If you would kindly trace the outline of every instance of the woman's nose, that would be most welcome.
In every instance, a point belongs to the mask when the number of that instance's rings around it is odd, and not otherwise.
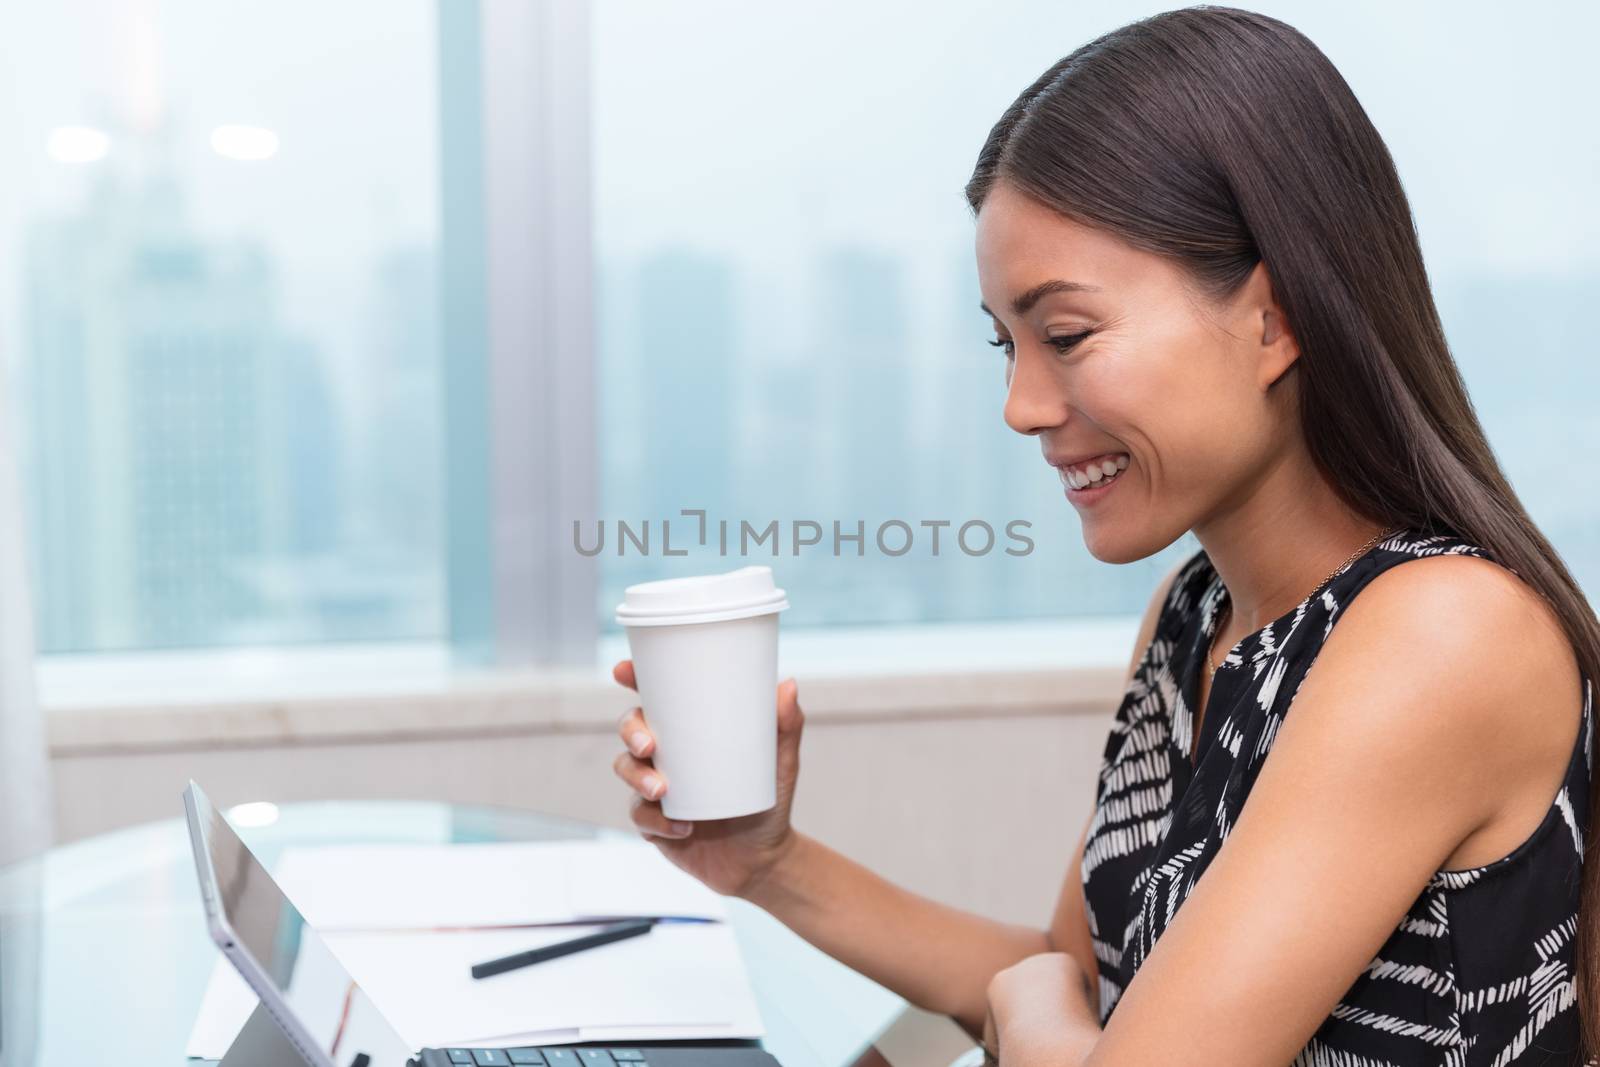
[[[1019,434],[1033,435],[1062,424],[1067,417],[1068,403],[1060,385],[1038,359],[1019,348],[1010,367],[1007,398],[1004,408],[1005,422]]]

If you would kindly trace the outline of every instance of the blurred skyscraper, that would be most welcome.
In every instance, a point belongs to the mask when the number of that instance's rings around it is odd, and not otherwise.
[[[601,333],[607,352],[622,356],[600,377],[602,394],[602,409],[623,416],[621,425],[601,425],[602,455],[619,457],[602,470],[607,521],[605,557],[614,565],[612,588],[654,575],[662,560],[662,520],[676,518],[682,509],[706,509],[711,519],[735,513],[734,487],[741,452],[734,413],[737,388],[733,279],[730,265],[696,251],[671,247],[607,276],[615,286],[607,306],[625,306],[623,321]],[[641,538],[649,521],[648,555],[641,554],[630,540],[619,558],[616,522],[623,521]],[[686,520],[673,523],[673,550],[698,547],[688,536],[693,526]],[[584,538],[592,544],[595,528],[589,523]]]
[[[263,246],[247,240],[208,240],[188,220],[182,189],[153,138],[127,160],[106,166],[79,212],[34,220],[27,241],[26,358],[34,551],[37,555],[41,646],[51,651],[223,644],[249,630],[271,593],[266,560],[327,551],[340,507],[339,446],[331,400],[315,349],[286,330],[279,315],[273,266]]]

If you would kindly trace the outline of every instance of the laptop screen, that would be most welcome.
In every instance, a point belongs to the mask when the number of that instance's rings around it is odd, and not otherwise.
[[[197,786],[191,786],[200,834],[214,880],[213,894],[238,946],[252,959],[276,989],[280,1000],[325,1057],[339,1067],[404,1067],[410,1057],[410,1047],[389,1024],[233,830],[225,818],[211,806]]]

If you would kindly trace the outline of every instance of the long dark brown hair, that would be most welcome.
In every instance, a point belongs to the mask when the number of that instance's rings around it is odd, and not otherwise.
[[[1203,4],[1154,15],[1105,34],[1057,62],[1022,93],[991,130],[964,193],[975,215],[997,180],[1054,210],[1171,260],[1214,300],[1233,294],[1262,260],[1297,342],[1300,418],[1311,456],[1351,508],[1374,523],[1452,533],[1483,548],[1546,598],[1558,615],[1589,685],[1600,675],[1600,622],[1562,560],[1527,514],[1493,455],[1448,347],[1431,291],[1412,215],[1392,158],[1364,110],[1336,68],[1308,38],[1280,20],[1240,9]],[[1586,1059],[1600,1050],[1600,864],[1594,860],[1600,820],[1600,788],[1592,788],[1577,938],[1578,1002]]]

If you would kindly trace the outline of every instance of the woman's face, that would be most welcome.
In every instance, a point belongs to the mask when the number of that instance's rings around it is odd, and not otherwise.
[[[1064,491],[1081,515],[1086,546],[1101,561],[1122,563],[1147,557],[1251,495],[1293,439],[1295,411],[1291,388],[1271,388],[1298,355],[1261,265],[1227,304],[1218,307],[1190,289],[1182,272],[1168,260],[1062,216],[1000,182],[993,187],[977,215],[976,250],[982,300],[1001,342],[1008,390],[1003,417],[1020,434],[1038,435],[1046,462],[1058,467]],[[1082,479],[1088,457],[1099,457],[1099,483]],[[1106,478],[1107,457],[1116,475]]]

